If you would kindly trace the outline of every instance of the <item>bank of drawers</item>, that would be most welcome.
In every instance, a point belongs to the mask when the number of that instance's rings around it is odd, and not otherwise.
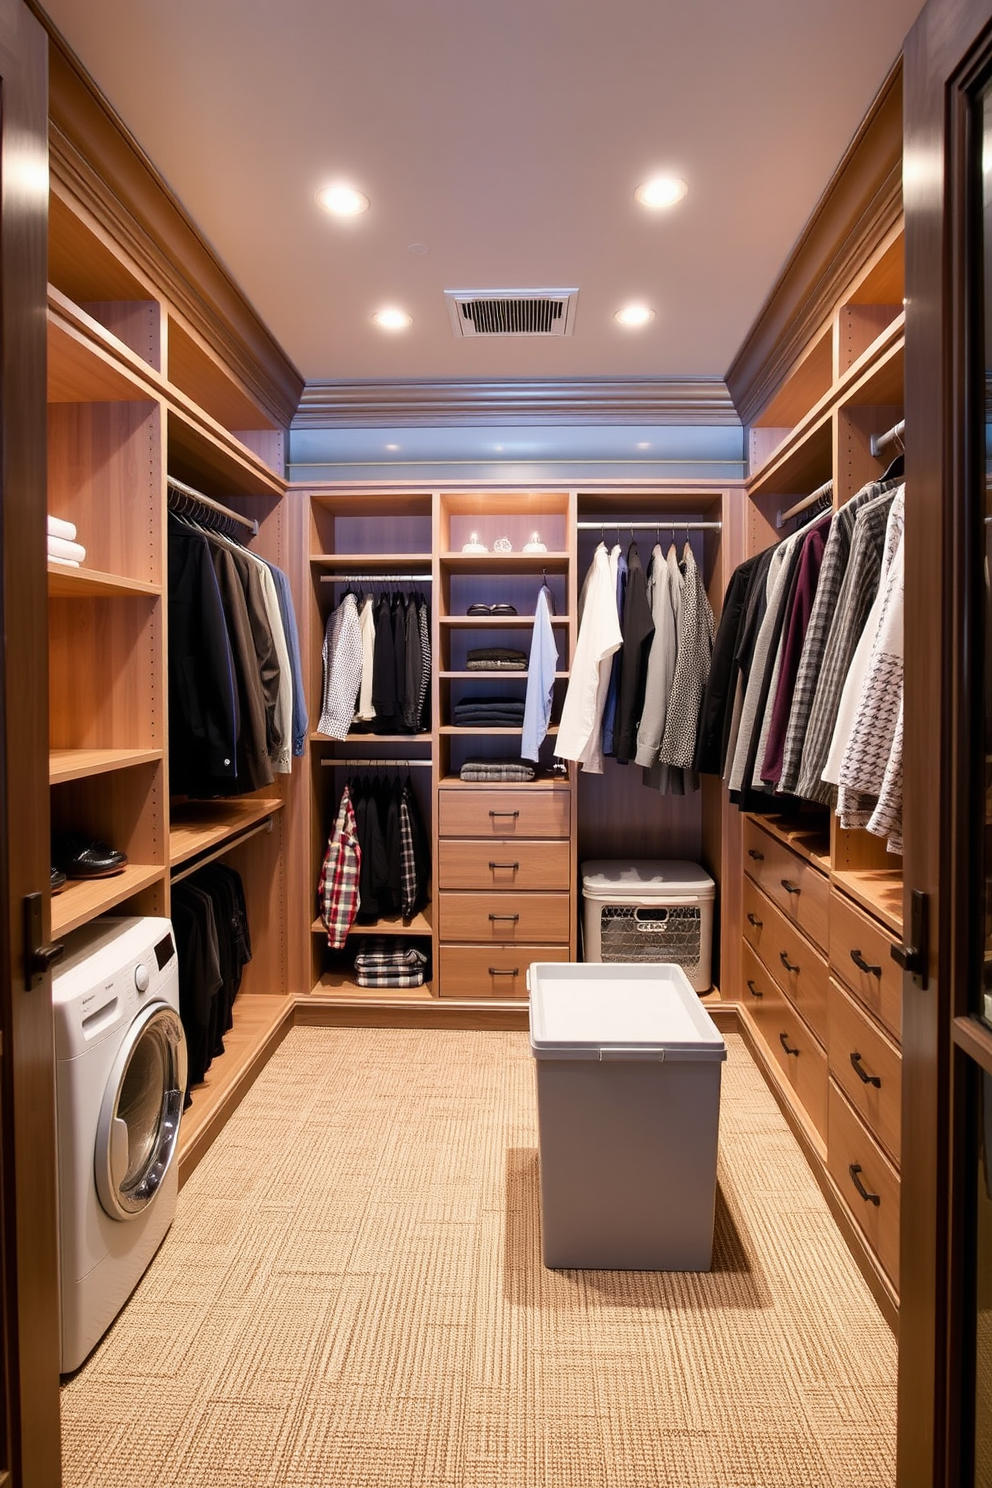
[[[438,896],[439,990],[441,997],[527,997],[526,968],[533,961],[569,961],[572,906],[570,832],[570,795],[568,790],[532,787],[517,790],[463,787],[439,790]]]
[[[892,935],[838,890],[818,868],[750,819],[745,831],[743,999],[772,1058],[826,1145],[828,1170],[849,1211],[894,1287],[898,1290],[901,1099],[901,973],[891,956]]]

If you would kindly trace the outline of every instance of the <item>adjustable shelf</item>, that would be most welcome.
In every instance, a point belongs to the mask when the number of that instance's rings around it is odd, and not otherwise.
[[[60,893],[52,897],[51,906],[52,936],[56,939],[87,923],[94,918],[109,911],[148,886],[164,882],[165,870],[162,865],[128,864],[121,873],[105,879],[69,881]]]
[[[269,819],[285,805],[280,798],[248,798],[228,801],[188,802],[174,808],[170,816],[169,846],[171,867],[176,867],[231,840],[231,846],[248,829]]]
[[[50,750],[50,784],[55,785],[141,765],[160,761],[164,758],[162,749],[70,749],[60,748]]]

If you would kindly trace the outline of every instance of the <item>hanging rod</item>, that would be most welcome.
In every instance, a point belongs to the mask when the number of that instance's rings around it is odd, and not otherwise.
[[[203,506],[248,529],[253,536],[258,534],[258,522],[238,513],[173,477],[169,476],[167,480],[168,489]]]
[[[228,839],[212,851],[186,864],[171,874],[171,883],[175,884],[192,875],[201,868],[218,859],[256,835],[264,832],[271,833],[273,826],[273,817],[268,817],[263,821]]]
[[[722,521],[687,522],[682,520],[673,521],[668,519],[648,522],[643,521],[612,518],[604,521],[579,521],[576,525],[579,531],[604,531],[618,529],[634,530],[655,532],[672,530],[679,531],[722,531]]]
[[[778,511],[776,518],[776,528],[781,528],[785,522],[833,494],[833,479],[829,479],[817,489],[785,511]]]
[[[434,762],[429,759],[412,759],[400,758],[388,759],[369,756],[365,758],[321,758],[321,765],[327,767],[370,768],[413,768],[417,767],[430,768]]]
[[[378,574],[361,574],[321,575],[321,583],[395,583],[399,582],[420,583],[428,583],[433,581],[433,574],[402,574],[380,573]]]
[[[901,452],[903,448],[903,440],[905,432],[905,419],[898,422],[886,432],[878,435],[872,435],[870,441],[870,451],[872,456],[876,457],[891,444],[896,444]]]

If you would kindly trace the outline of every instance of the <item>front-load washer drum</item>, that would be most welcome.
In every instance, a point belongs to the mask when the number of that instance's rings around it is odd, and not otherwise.
[[[130,1027],[118,1052],[103,1099],[95,1146],[95,1180],[101,1205],[112,1219],[127,1221],[142,1213],[154,1200],[175,1157],[187,1074],[187,1054],[182,1025],[176,1012],[164,1002],[149,1005]]]

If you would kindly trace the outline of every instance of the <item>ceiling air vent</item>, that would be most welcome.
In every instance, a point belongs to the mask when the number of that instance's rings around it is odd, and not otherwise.
[[[567,336],[573,333],[578,290],[574,289],[444,291],[454,334],[459,337]]]

